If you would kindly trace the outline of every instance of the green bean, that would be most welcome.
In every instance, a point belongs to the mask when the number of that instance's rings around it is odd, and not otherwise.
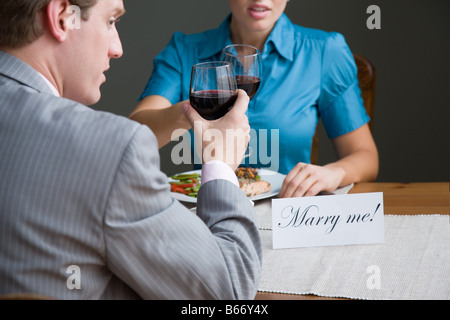
[[[201,175],[197,173],[192,173],[194,174],[181,174],[173,176],[170,177],[174,180],[184,180],[192,178],[197,178],[201,177]]]

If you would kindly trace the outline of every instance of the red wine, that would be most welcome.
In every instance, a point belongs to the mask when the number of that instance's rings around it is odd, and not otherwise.
[[[245,91],[248,95],[250,99],[255,95],[260,85],[260,78],[252,76],[247,76],[237,75],[236,78],[237,85],[238,89],[241,89]]]
[[[233,106],[237,98],[237,93],[232,91],[214,90],[209,90],[205,91],[191,92],[190,95],[190,103],[203,118],[207,120],[213,120],[218,119],[224,116]]]

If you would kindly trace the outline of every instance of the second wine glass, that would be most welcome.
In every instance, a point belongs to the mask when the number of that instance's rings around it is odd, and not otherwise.
[[[250,99],[254,97],[260,85],[262,70],[260,51],[255,47],[249,45],[239,44],[236,44],[225,47],[222,51],[220,60],[231,63],[233,67],[236,79],[237,87],[247,92]]]

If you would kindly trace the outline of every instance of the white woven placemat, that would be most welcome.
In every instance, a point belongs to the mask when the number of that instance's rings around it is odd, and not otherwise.
[[[271,203],[267,203],[258,208],[258,221],[263,242],[263,268],[259,291],[292,294],[314,294],[319,296],[361,299],[450,299],[450,231],[449,216],[428,215],[416,216],[385,216],[385,243],[381,244],[307,248],[272,250],[271,218],[269,225],[266,215]]]

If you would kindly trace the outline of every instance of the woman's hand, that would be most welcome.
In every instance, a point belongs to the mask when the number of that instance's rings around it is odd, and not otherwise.
[[[337,189],[340,185],[345,174],[343,169],[336,165],[320,166],[303,163],[299,163],[289,172],[284,181],[280,193],[280,198],[314,196],[323,191],[331,192]]]
[[[280,197],[292,197],[313,196],[322,191],[329,192],[333,192],[339,187],[363,181],[371,181],[375,180],[378,173],[378,152],[370,131],[367,124],[360,128],[332,140],[337,156],[339,160],[324,166],[319,166],[303,163],[298,163],[287,175],[280,192]]]

